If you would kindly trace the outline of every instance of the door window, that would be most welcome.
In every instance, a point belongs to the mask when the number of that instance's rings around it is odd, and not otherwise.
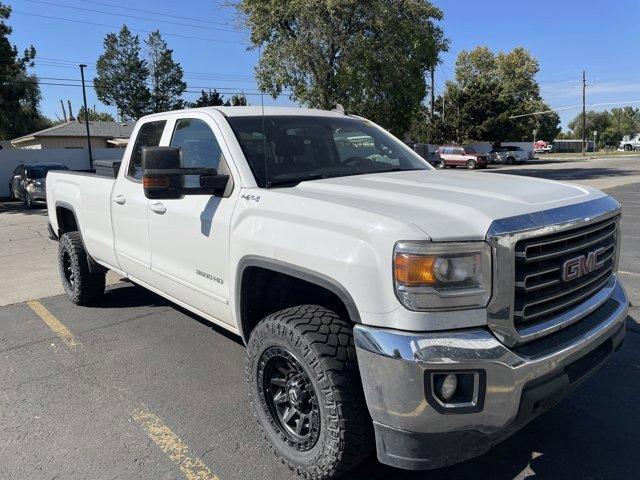
[[[128,176],[136,180],[141,180],[142,176],[142,149],[145,147],[158,147],[167,121],[162,121],[155,121],[146,123],[141,126],[134,145],[128,170]]]
[[[220,163],[224,157],[221,149],[210,127],[203,120],[197,119],[180,119],[176,123],[171,142],[171,146],[180,148],[182,156],[182,166],[185,168],[210,168],[218,170]],[[199,187],[199,176],[195,175],[185,176],[184,187]]]

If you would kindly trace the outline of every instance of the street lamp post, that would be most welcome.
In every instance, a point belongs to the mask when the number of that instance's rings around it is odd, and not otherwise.
[[[86,91],[85,86],[84,69],[88,66],[84,64],[80,64],[79,66],[81,74],[82,85],[84,106],[85,110],[85,120],[87,139],[88,145],[89,163],[89,167],[92,171],[93,167],[93,162],[91,140],[89,122],[89,113],[87,103]]]
[[[595,131],[593,133],[594,138],[594,142],[593,151],[595,154],[596,150],[596,141],[597,133],[599,132]]]

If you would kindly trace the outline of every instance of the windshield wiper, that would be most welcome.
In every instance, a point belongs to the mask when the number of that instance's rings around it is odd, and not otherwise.
[[[303,176],[282,178],[276,178],[268,180],[267,187],[270,188],[276,186],[283,186],[285,185],[290,186],[294,186],[304,181],[315,180],[319,179],[326,178],[326,176],[322,174],[311,174]]]

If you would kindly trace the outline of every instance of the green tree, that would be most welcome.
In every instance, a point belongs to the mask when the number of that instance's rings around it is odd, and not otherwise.
[[[419,112],[421,102],[426,93],[425,73],[437,62],[439,53],[448,45],[437,22],[442,19],[442,12],[425,0],[373,0],[366,2],[355,0],[292,0],[284,2],[276,0],[240,0],[238,7],[251,34],[253,48],[262,48],[262,54],[255,71],[259,87],[275,98],[286,89],[291,89],[291,98],[311,107],[329,109],[341,103],[348,112],[363,115],[379,123],[397,135],[402,135],[409,129],[411,121]]]
[[[16,46],[11,44],[8,37],[12,33],[12,29],[6,22],[10,17],[12,8],[0,2],[0,139],[10,139],[43,129],[51,125],[50,121],[40,114],[39,107],[41,95],[37,76],[28,73],[27,69],[34,66],[34,61],[36,54],[35,48],[31,45],[20,56]]]
[[[244,94],[239,94],[241,95],[234,94],[231,99],[231,100],[226,103],[226,105],[231,106],[247,106],[248,104],[246,97]]]
[[[148,38],[145,42],[148,48],[149,62],[149,68],[151,84],[151,100],[152,110],[157,113],[182,108],[183,104],[181,97],[188,85],[183,81],[183,70],[179,63],[173,61],[173,50],[169,49],[167,44],[162,38],[159,31],[157,30],[150,34]]]
[[[126,118],[137,119],[150,112],[151,93],[147,85],[149,70],[147,62],[140,58],[140,42],[137,35],[133,35],[127,27],[123,26],[118,34],[108,33],[104,41],[104,52],[97,61],[97,75],[94,81],[94,85],[98,99],[107,105],[115,105],[120,115]]]
[[[607,147],[616,147],[623,138],[628,135],[634,135],[640,131],[640,109],[629,107],[615,108],[609,111],[605,110],[600,112],[592,111],[586,111],[586,135],[589,140],[593,140],[593,133],[598,132],[596,139],[598,148]],[[565,134],[568,138],[581,139],[583,131],[582,113],[579,113],[575,118],[570,121],[568,125],[569,131]]]
[[[535,77],[539,70],[538,61],[524,48],[516,48],[508,52],[495,53],[486,47],[479,47],[473,50],[460,52],[456,61],[454,80],[447,82],[443,97],[439,98],[437,104],[441,104],[444,98],[445,113],[438,109],[434,119],[428,118],[430,126],[422,129],[423,133],[429,132],[434,138],[444,138],[448,141],[466,142],[471,141],[528,141],[533,139],[533,129],[538,130],[537,139],[552,140],[559,132],[560,117],[554,112],[514,118],[519,115],[550,110],[541,98],[539,86]],[[434,141],[429,137],[420,141]],[[414,127],[411,131],[420,131]]]
[[[199,98],[194,102],[188,105],[194,108],[214,106],[223,106],[225,103],[221,94],[214,89],[213,91],[206,91],[202,90]]]
[[[89,109],[88,112],[89,112],[88,117],[89,121],[104,121],[115,122],[115,118],[110,114],[106,112],[97,112],[99,111]],[[78,112],[78,121],[82,122],[85,121],[85,109],[83,105]]]

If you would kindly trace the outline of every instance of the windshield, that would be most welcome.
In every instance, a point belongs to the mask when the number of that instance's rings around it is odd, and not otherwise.
[[[465,152],[468,153],[476,153],[476,151],[471,147],[464,147]]]
[[[307,180],[382,172],[432,169],[422,158],[401,142],[368,121],[349,117],[340,118],[316,116],[247,116],[228,118],[258,184],[261,188],[292,186]]]
[[[48,171],[53,170],[67,170],[67,167],[63,165],[42,165],[38,166],[30,166],[26,167],[26,176],[33,179],[38,178],[45,178]]]

